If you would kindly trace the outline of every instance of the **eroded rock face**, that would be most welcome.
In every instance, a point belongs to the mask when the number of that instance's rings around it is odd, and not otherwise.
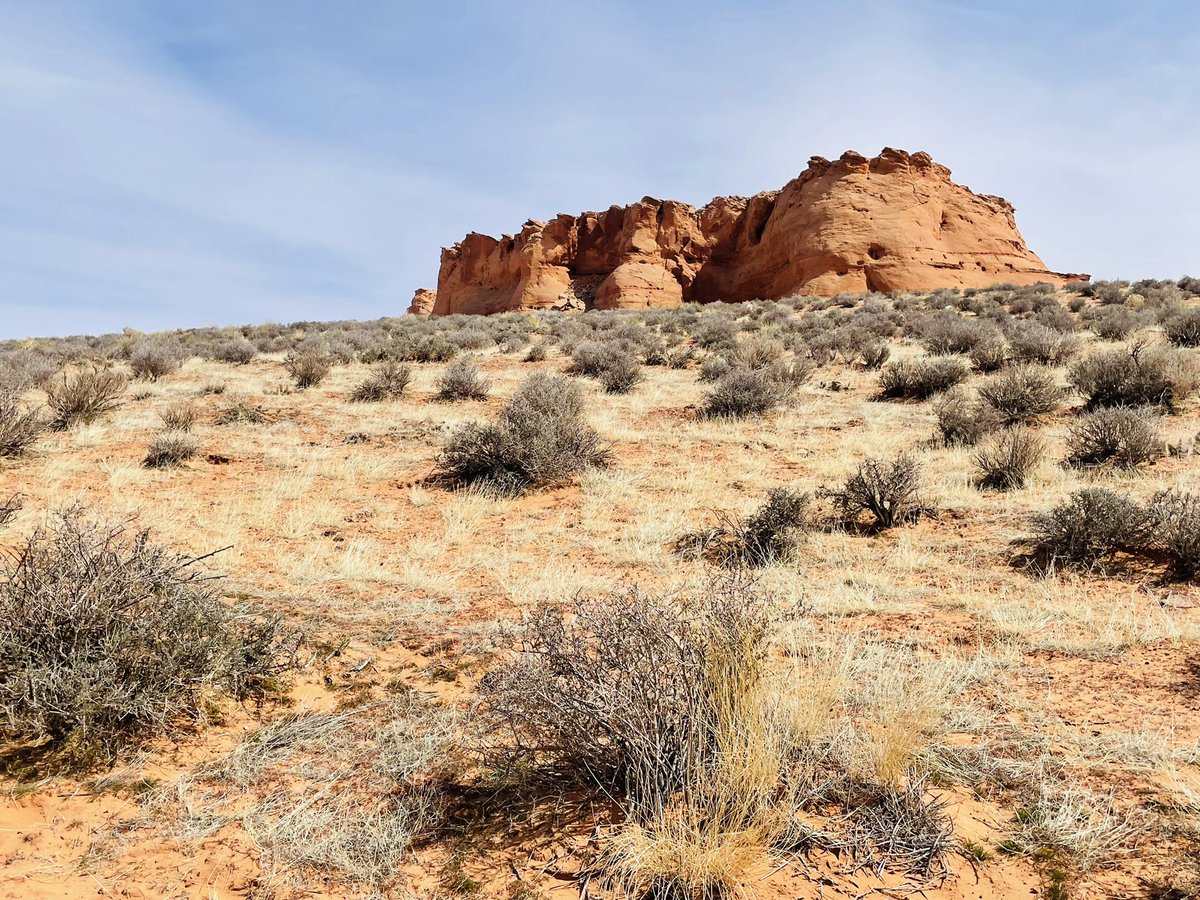
[[[423,316],[427,316],[433,313],[437,296],[436,291],[424,288],[419,288],[415,292],[407,312],[409,314]]]
[[[924,154],[886,149],[873,160],[849,151],[833,162],[814,156],[805,171],[781,190],[749,197],[720,197],[701,208],[647,197],[630,206],[525,224],[518,235],[495,238],[474,232],[443,252],[433,315],[543,309],[668,307],[687,302],[739,301],[846,292],[910,290],[1086,280],[1087,276],[1052,273],[1026,245],[1016,227],[1013,207],[1001,197],[978,195],[950,180],[950,171]]]

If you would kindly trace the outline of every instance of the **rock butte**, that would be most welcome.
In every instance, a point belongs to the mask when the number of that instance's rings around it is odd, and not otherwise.
[[[1027,247],[1016,226],[1013,206],[1001,197],[977,194],[951,181],[950,171],[923,152],[911,154],[888,148],[871,160],[850,150],[834,162],[814,156],[805,171],[780,190],[743,197],[719,197],[699,209],[681,202],[646,198],[629,206],[557,217],[546,223],[529,220],[517,235],[498,239],[475,232],[442,252],[437,291],[418,290],[409,311],[420,315],[489,314],[516,310],[670,307],[686,302],[740,301],[849,292],[911,290],[1085,280],[1088,276],[1050,272],[1040,258]]]

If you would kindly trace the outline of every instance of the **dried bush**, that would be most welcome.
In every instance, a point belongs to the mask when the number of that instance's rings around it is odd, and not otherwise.
[[[181,367],[186,357],[185,352],[179,342],[168,338],[152,337],[139,341],[130,354],[129,363],[135,377],[155,381]]]
[[[1077,337],[1057,330],[1040,323],[1023,320],[1018,320],[1011,323],[1007,333],[1012,359],[1018,362],[1033,363],[1053,366],[1062,365],[1079,352],[1081,345]]]
[[[754,514],[744,517],[721,513],[712,527],[684,535],[676,543],[676,550],[686,555],[706,559],[728,568],[743,566],[763,566],[787,558],[795,549],[800,534],[810,526],[808,515],[811,500],[809,494],[785,488],[775,488],[770,491],[766,502]]]
[[[867,340],[858,347],[858,361],[866,370],[878,370],[890,359],[891,351],[889,345],[884,341]]]
[[[781,362],[784,352],[784,348],[781,342],[760,336],[754,336],[741,341],[730,356],[730,361],[733,366],[754,369],[764,369],[775,365]]]
[[[66,370],[46,384],[47,402],[53,414],[49,426],[61,430],[78,423],[90,423],[117,406],[119,398],[128,385],[127,379],[115,370],[90,366],[86,366],[73,370]]]
[[[1002,368],[1009,362],[1011,351],[1009,346],[1003,335],[996,331],[992,331],[974,345],[968,354],[975,368],[982,372],[993,372]]]
[[[942,442],[947,446],[974,446],[986,435],[1001,426],[999,418],[991,407],[981,403],[962,390],[955,390],[946,395],[937,405],[936,410],[938,429]]]
[[[332,359],[326,351],[315,349],[306,349],[291,352],[285,357],[284,368],[292,378],[297,388],[304,389],[318,385],[325,379],[332,367]]]
[[[970,374],[970,368],[965,361],[956,357],[935,357],[921,360],[896,362],[883,367],[879,379],[880,395],[889,399],[902,399],[909,398],[923,400],[948,390],[966,380]]]
[[[624,352],[618,344],[590,341],[578,345],[571,353],[572,362],[567,371],[571,374],[592,377],[599,377],[610,364],[612,358]]]
[[[1170,317],[1163,325],[1164,333],[1172,344],[1179,347],[1200,347],[1200,308],[1193,308]]]
[[[42,386],[59,371],[60,364],[40,353],[27,350],[14,350],[0,354],[0,393],[22,394],[31,387]]]
[[[47,425],[36,410],[27,409],[22,406],[15,395],[0,390],[0,458],[11,458],[23,455],[38,438]]]
[[[1003,424],[1026,423],[1058,409],[1066,393],[1057,383],[1053,374],[1042,367],[1024,365],[1009,369],[983,380],[978,387],[978,393],[982,401],[991,408]]]
[[[781,363],[765,369],[734,368],[720,378],[712,390],[705,395],[701,416],[708,418],[742,418],[765,414],[782,404],[792,396],[797,388],[810,376],[811,369],[803,366],[793,367]]]
[[[1083,415],[1072,425],[1067,438],[1067,463],[1077,467],[1087,467],[1109,465],[1124,469],[1131,469],[1161,457],[1163,450],[1163,441],[1158,429],[1158,418],[1140,410],[1121,408],[1099,410]]]
[[[1124,339],[1141,325],[1141,318],[1133,311],[1123,306],[1103,306],[1094,309],[1083,317],[1091,329],[1100,339],[1108,341],[1116,341]]]
[[[261,621],[235,612],[220,601],[210,579],[197,570],[197,559],[174,555],[151,541],[147,531],[128,536],[122,526],[92,523],[79,508],[71,508],[49,527],[35,532],[0,565],[0,704],[9,738],[45,747],[64,765],[84,768],[110,759],[131,741],[161,733],[185,718],[199,718],[213,695],[241,697],[266,690],[289,658],[278,620]]]
[[[1033,561],[1043,566],[1054,567],[1062,565],[1087,568],[1093,567],[1121,552],[1134,553],[1142,551],[1151,540],[1153,520],[1150,514],[1130,498],[1105,489],[1089,488],[1074,493],[1065,501],[1046,513],[1035,515],[1031,523],[1032,536],[1021,542],[1029,551]]]
[[[1154,545],[1168,554],[1174,574],[1183,578],[1193,578],[1200,574],[1200,495],[1176,491],[1162,491],[1154,496],[1149,507],[1154,529]]]
[[[166,406],[160,410],[159,417],[165,429],[177,431],[191,431],[198,417],[198,410],[194,404],[185,400],[180,400]]]
[[[195,455],[198,448],[196,439],[185,432],[177,431],[165,431],[156,435],[152,440],[143,461],[143,466],[149,468],[169,468],[178,466]]]
[[[599,376],[599,380],[603,386],[606,393],[615,394],[622,394],[627,393],[643,380],[642,368],[637,359],[632,354],[620,353],[612,357]]]
[[[953,312],[943,311],[931,316],[919,325],[922,344],[928,353],[935,355],[966,354],[988,335],[988,328],[978,321],[964,318]]]
[[[411,366],[392,359],[384,359],[374,365],[366,378],[353,389],[350,398],[352,402],[377,402],[401,397],[407,389],[412,377]]]
[[[892,461],[870,458],[861,463],[856,472],[839,488],[823,488],[818,495],[832,501],[842,522],[852,525],[860,525],[863,514],[868,514],[874,527],[885,529],[913,520],[922,512],[921,489],[921,467],[914,458],[902,453]]]
[[[219,412],[215,420],[217,425],[227,425],[244,423],[249,424],[263,424],[270,421],[270,417],[263,407],[244,400],[239,400],[228,405]]]
[[[0,529],[8,524],[23,507],[23,499],[19,494],[14,494],[7,499],[0,502]]]
[[[1069,382],[1085,398],[1088,408],[1128,406],[1156,406],[1169,411],[1193,393],[1196,387],[1196,370],[1194,362],[1183,351],[1149,348],[1144,344],[1135,344],[1127,350],[1113,350],[1096,353],[1076,363],[1070,370]]]
[[[977,451],[973,458],[977,473],[976,483],[979,487],[1004,491],[1021,489],[1025,485],[1030,475],[1045,455],[1045,443],[1036,433],[1023,427],[1018,426],[1004,429],[992,437],[988,444]]]
[[[514,660],[493,670],[480,684],[493,729],[515,740],[512,752],[529,763],[595,788],[614,799],[633,821],[647,823],[659,818],[682,792],[699,790],[728,751],[729,730],[737,726],[739,695],[759,681],[768,636],[769,608],[745,581],[719,583],[698,596],[645,594],[636,587],[601,598],[581,598],[537,610],[516,634],[519,651]]]
[[[221,342],[212,350],[212,358],[217,361],[224,362],[235,365],[245,365],[252,361],[258,353],[257,347],[250,341],[244,338],[238,338]]]
[[[717,382],[731,371],[733,367],[724,356],[708,356],[701,364],[698,377],[701,382]]]
[[[456,402],[464,400],[485,400],[490,392],[490,383],[480,372],[474,360],[470,357],[463,357],[451,363],[442,373],[437,382],[437,399],[444,402]]]
[[[439,335],[410,335],[401,335],[388,351],[387,355],[398,360],[427,363],[432,362],[445,362],[454,358],[459,353],[459,348]]]
[[[524,358],[524,362],[543,362],[547,357],[547,345],[543,342],[538,342],[529,346]]]
[[[599,435],[582,419],[583,399],[579,386],[560,376],[538,373],[524,380],[495,423],[465,425],[454,432],[442,453],[439,464],[442,475],[456,484],[480,484],[493,490],[512,493],[563,482],[590,468],[607,466],[610,461],[609,451],[601,446]]]

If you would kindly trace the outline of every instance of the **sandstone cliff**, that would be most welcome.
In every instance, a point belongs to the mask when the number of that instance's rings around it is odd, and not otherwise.
[[[833,162],[814,156],[805,171],[781,190],[749,197],[720,197],[701,208],[647,197],[630,206],[527,222],[516,236],[492,237],[475,232],[443,252],[432,314],[491,313],[523,309],[666,307],[691,302],[773,299],[796,294],[829,295],[844,292],[911,290],[1086,279],[1052,272],[1026,245],[1016,227],[1012,206],[1002,198],[977,194],[951,181],[949,169],[934,163],[928,154],[886,149],[873,160],[849,151]]]
[[[433,314],[436,300],[436,292],[425,288],[419,288],[415,292],[407,312],[414,315],[425,316]]]

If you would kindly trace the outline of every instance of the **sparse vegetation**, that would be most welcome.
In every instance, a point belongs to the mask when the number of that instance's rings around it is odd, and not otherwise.
[[[267,690],[288,658],[278,621],[249,618],[226,607],[215,594],[212,582],[198,569],[197,560],[172,554],[151,541],[148,533],[127,534],[123,526],[95,523],[77,507],[64,513],[49,527],[37,531],[0,567],[0,702],[9,739],[43,744],[59,763],[77,769],[105,763],[130,742],[156,734],[204,714],[206,696],[214,692],[236,697]]]
[[[1127,496],[1103,488],[1088,488],[1073,493],[1069,499],[1047,512],[1035,516],[1031,524],[1033,536],[1024,543],[1034,561],[1050,567],[1065,566],[1093,568],[1121,553],[1138,553],[1146,547],[1150,539],[1152,519],[1148,512]]]
[[[198,412],[194,404],[189,401],[181,400],[167,405],[158,413],[165,429],[177,431],[191,431],[198,417]]]
[[[525,379],[494,424],[467,424],[454,432],[441,455],[440,470],[447,479],[456,484],[477,484],[501,492],[516,492],[563,482],[591,468],[608,466],[610,459],[609,451],[603,447],[597,433],[582,419],[583,399],[579,387],[563,377],[538,373]]]
[[[1132,469],[1154,460],[1162,455],[1163,441],[1159,432],[1157,418],[1141,410],[1116,408],[1112,409],[1100,409],[1082,416],[1072,425],[1067,440],[1067,463],[1079,467],[1091,467],[1107,465],[1123,469]]]
[[[730,418],[742,418],[766,414],[786,402],[811,375],[811,368],[777,363],[768,367],[756,369],[735,367],[720,377],[713,389],[705,395],[702,415],[709,418],[725,417]]]
[[[776,488],[769,492],[767,500],[757,511],[747,517],[719,514],[715,526],[688,534],[677,540],[676,549],[684,554],[705,558],[728,568],[743,566],[762,566],[787,558],[794,550],[801,534],[809,527],[810,495],[787,488]]]
[[[80,423],[87,424],[94,422],[103,414],[115,409],[128,384],[127,379],[115,370],[94,366],[86,366],[73,370],[65,370],[46,384],[47,403],[52,413],[50,427],[61,430]]]
[[[888,399],[912,399],[923,400],[947,391],[966,380],[970,374],[970,367],[959,357],[936,357],[917,361],[890,363],[882,369],[879,382],[881,396]]]
[[[465,400],[485,400],[490,392],[490,383],[480,372],[474,360],[469,357],[462,357],[451,363],[443,372],[437,382],[437,399],[444,402],[457,402]]]
[[[164,431],[154,436],[142,464],[148,468],[170,468],[175,467],[192,458],[197,452],[198,444],[195,438],[183,431]]]
[[[1144,344],[1135,344],[1127,350],[1100,351],[1076,363],[1070,370],[1070,382],[1085,399],[1089,408],[1129,406],[1156,406],[1169,411],[1195,392],[1197,375],[1194,362],[1180,351],[1151,348]]]
[[[368,377],[355,387],[350,398],[354,402],[378,402],[402,397],[411,382],[412,375],[410,366],[391,359],[386,359],[376,363]]]
[[[1031,366],[1016,366],[983,380],[978,387],[979,397],[994,413],[1001,423],[1007,425],[1030,422],[1057,410],[1066,392],[1058,386],[1052,373],[1043,368]]]
[[[145,339],[139,342],[131,353],[129,363],[135,377],[155,381],[181,367],[184,361],[184,351],[177,341],[161,337]]]
[[[289,353],[284,361],[284,368],[292,378],[297,388],[305,389],[319,385],[327,376],[332,367],[332,360],[325,351],[314,349],[304,349],[296,352]]]
[[[972,458],[977,471],[977,483],[978,487],[1006,491],[1019,489],[1025,486],[1030,475],[1045,456],[1045,444],[1035,431],[1021,426],[1000,429]]]
[[[842,521],[852,525],[861,524],[863,515],[869,515],[871,525],[885,530],[915,519],[924,508],[920,497],[921,483],[921,466],[912,456],[903,454],[890,461],[870,458],[861,463],[857,470],[840,488],[824,489],[820,495],[832,501]]]
[[[0,458],[11,458],[21,456],[33,445],[46,426],[41,416],[36,410],[25,408],[15,395],[0,391]]]

